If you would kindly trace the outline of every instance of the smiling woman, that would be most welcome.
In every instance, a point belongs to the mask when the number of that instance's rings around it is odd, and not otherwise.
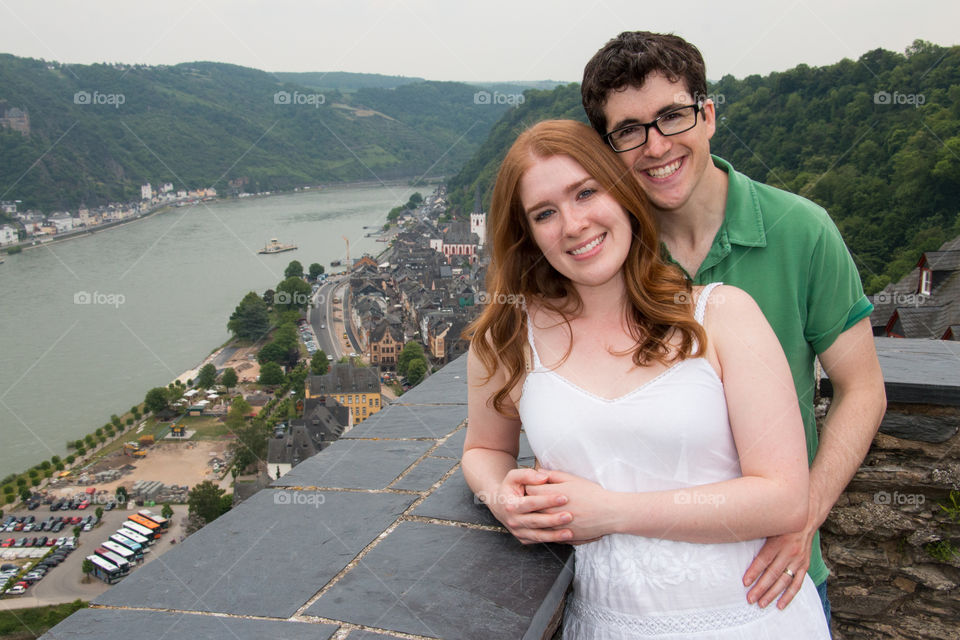
[[[820,639],[829,637],[816,589],[809,577],[788,610],[749,604],[741,577],[768,536],[792,530],[807,517],[808,474],[802,423],[790,372],[777,338],[752,299],[739,289],[713,284],[692,289],[679,271],[660,260],[657,233],[643,194],[609,147],[587,126],[571,121],[545,121],[524,132],[509,151],[499,172],[490,212],[493,249],[487,287],[495,296],[474,325],[468,363],[468,427],[461,467],[469,485],[502,524],[523,543],[564,542],[576,545],[574,592],[565,613],[563,638],[580,640],[621,639],[666,635],[672,638],[726,640],[764,637]],[[518,438],[522,427],[538,460],[538,469],[517,469]],[[519,295],[519,306],[500,302]]]

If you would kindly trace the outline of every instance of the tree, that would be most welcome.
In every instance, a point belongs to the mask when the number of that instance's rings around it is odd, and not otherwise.
[[[80,535],[82,531],[82,527],[78,525],[73,527],[72,530],[73,537],[78,538],[79,538]]]
[[[242,300],[229,319],[227,327],[237,338],[254,342],[266,334],[269,329],[270,325],[267,303],[254,292],[249,292]]]
[[[289,350],[285,347],[275,341],[273,341],[261,348],[257,355],[258,362],[261,366],[269,362],[280,364],[286,364],[289,356]]]
[[[25,486],[20,489],[19,494],[21,501],[25,503],[29,501],[32,495],[30,490]]]
[[[148,391],[144,401],[145,409],[155,414],[161,413],[167,409],[169,405],[169,396],[166,387],[155,387]]]
[[[206,389],[212,388],[216,383],[216,367],[211,362],[202,367],[199,373],[197,381],[198,387]]]
[[[233,368],[226,368],[221,377],[221,382],[228,391],[234,387],[238,384],[238,376],[236,372]]]
[[[292,277],[301,278],[303,277],[303,267],[301,263],[297,260],[293,260],[287,266],[284,273],[284,277],[288,279]]]
[[[161,511],[161,516],[169,520],[173,517],[174,511],[170,503],[163,503]]]
[[[280,365],[275,362],[268,362],[261,366],[259,382],[265,385],[278,385],[283,383],[285,378],[284,373]]]
[[[327,356],[323,350],[319,350],[312,356],[310,368],[312,375],[325,375],[329,369],[329,363]]]
[[[397,369],[399,374],[403,376],[407,376],[407,368],[411,360],[419,358],[425,360],[424,352],[422,346],[418,343],[414,341],[409,341],[403,348],[398,356],[398,362]]]
[[[408,383],[412,386],[417,384],[423,380],[426,372],[426,362],[422,359],[411,360],[407,368],[407,372],[406,376]]]
[[[311,290],[311,286],[299,277],[288,277],[278,285],[274,300],[274,307],[281,310],[305,309],[309,305]]]
[[[81,569],[84,575],[84,581],[88,583],[90,579],[90,575],[94,570],[94,565],[92,561],[88,558],[84,558]]]
[[[102,519],[103,514],[104,510],[102,506],[98,506],[95,511],[95,515],[98,520]]]
[[[222,498],[226,492],[208,479],[192,487],[188,495],[189,515],[198,517],[205,524],[213,521],[230,508],[224,509]]]
[[[321,264],[317,263],[312,263],[309,267],[309,276],[311,280],[317,280],[318,276],[324,273],[324,268]]]
[[[115,491],[116,500],[118,504],[124,504],[128,501],[128,497],[127,490],[122,486],[118,486]]]

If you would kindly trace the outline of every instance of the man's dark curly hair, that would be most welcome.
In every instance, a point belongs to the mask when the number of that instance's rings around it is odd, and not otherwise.
[[[601,135],[608,133],[603,108],[610,93],[627,87],[640,88],[651,73],[660,72],[671,81],[683,80],[695,101],[705,99],[707,95],[705,65],[701,54],[697,48],[679,36],[639,31],[622,33],[610,41],[594,55],[585,67],[581,89],[583,106],[594,129]]]

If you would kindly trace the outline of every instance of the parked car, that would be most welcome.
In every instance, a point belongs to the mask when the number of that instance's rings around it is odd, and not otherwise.
[[[8,538],[0,542],[0,547],[11,547],[15,543],[15,539],[13,538]]]
[[[29,586],[27,583],[20,581],[5,593],[15,595],[21,594],[25,592]]]

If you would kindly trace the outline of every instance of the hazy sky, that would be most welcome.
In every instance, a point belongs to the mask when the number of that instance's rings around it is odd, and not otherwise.
[[[501,80],[580,80],[584,63],[609,38],[624,30],[642,29],[677,33],[697,45],[706,57],[708,78],[716,80],[728,73],[739,77],[788,69],[800,63],[821,66],[880,47],[901,52],[917,37],[943,45],[960,44],[960,1],[906,2],[899,0],[764,0],[643,2],[636,0],[523,1],[391,0],[308,1],[276,0],[0,0],[0,52],[72,63],[112,62],[166,64],[203,60],[226,62],[271,71],[353,71],[424,77],[436,80],[486,81]]]

